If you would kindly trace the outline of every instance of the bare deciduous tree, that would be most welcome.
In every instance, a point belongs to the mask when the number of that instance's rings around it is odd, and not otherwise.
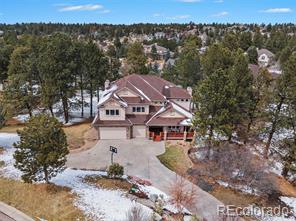
[[[184,178],[179,176],[177,176],[175,181],[171,186],[169,192],[170,190],[170,197],[171,197],[170,201],[176,208],[177,212],[176,217],[178,221],[182,221],[184,216],[183,213],[185,209],[185,207],[189,208],[194,207],[195,204],[197,199],[197,193],[195,189],[193,184],[190,185],[188,181]]]

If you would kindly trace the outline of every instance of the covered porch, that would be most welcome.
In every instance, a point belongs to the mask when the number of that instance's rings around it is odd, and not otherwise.
[[[149,139],[152,140],[156,141],[167,140],[181,140],[188,141],[193,139],[194,137],[194,132],[191,128],[190,126],[184,126],[176,125],[178,126],[173,125],[175,126],[149,126]]]

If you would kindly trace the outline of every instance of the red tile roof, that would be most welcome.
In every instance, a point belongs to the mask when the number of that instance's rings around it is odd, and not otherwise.
[[[126,115],[126,116],[133,125],[145,125],[147,121],[151,118],[151,115],[136,115],[132,114],[130,115]]]
[[[174,84],[163,79],[157,76],[151,75],[142,75],[132,74],[134,75],[129,75],[118,80],[114,83],[118,86],[118,90],[124,87],[128,88],[146,99],[148,98],[152,101],[164,101],[168,98],[186,98],[190,99],[191,97],[185,89],[178,87]]]
[[[166,118],[158,117],[153,119],[146,124],[149,126],[176,126],[180,125],[181,122],[185,119],[187,118]]]

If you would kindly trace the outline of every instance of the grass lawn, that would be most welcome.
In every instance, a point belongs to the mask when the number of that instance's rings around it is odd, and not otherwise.
[[[190,160],[187,154],[188,147],[185,146],[187,145],[181,145],[181,143],[173,143],[167,142],[166,145],[166,150],[164,154],[158,156],[158,158],[161,162],[163,164],[168,168],[171,170],[183,175],[186,174],[187,169],[189,169],[191,165]]]
[[[35,220],[37,220],[37,217],[50,221],[69,220],[78,220],[76,219],[84,220],[84,217],[81,211],[73,205],[75,195],[71,194],[69,189],[52,185],[44,184],[26,184],[19,181],[16,181],[3,178],[0,178],[0,201],[1,201],[18,209],[26,214],[30,216]]]
[[[129,191],[131,189],[132,185],[132,184],[125,180],[119,179],[110,179],[98,176],[88,176],[90,177],[86,177],[85,181],[88,183],[94,184],[98,187],[104,189],[117,190],[117,189],[125,191]]]
[[[75,149],[79,148],[84,145],[84,133],[90,128],[90,124],[88,121],[87,123],[83,123],[74,125],[72,126],[68,126],[63,128],[67,136],[67,140],[69,145],[69,149]],[[9,124],[0,129],[0,133],[16,133],[18,129],[19,130],[23,129],[24,125],[20,124]]]
[[[84,135],[86,131],[90,129],[90,123],[83,123],[79,124],[67,127],[64,127],[64,130],[67,136],[67,139],[69,146],[70,149],[75,149],[79,148],[84,145]]]

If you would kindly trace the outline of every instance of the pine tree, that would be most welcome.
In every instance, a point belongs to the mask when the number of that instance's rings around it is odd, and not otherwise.
[[[20,141],[14,144],[16,150],[14,154],[15,163],[15,167],[19,169],[23,173],[22,178],[24,181],[30,183],[40,181],[44,181],[49,184],[50,179],[54,177],[65,169],[66,157],[68,152],[66,136],[58,120],[47,115],[38,115],[31,118],[26,126],[23,130],[18,131],[18,135],[20,136]]]
[[[191,38],[185,42],[184,47],[182,51],[179,56],[178,60],[176,61],[175,68],[177,75],[177,79],[173,82],[176,82],[184,87],[196,85],[198,81],[202,79],[201,64],[198,48],[198,46],[196,40]]]
[[[247,52],[249,60],[249,63],[253,64],[257,64],[258,62],[258,53],[256,47],[252,46],[248,48]]]
[[[38,102],[38,92],[39,94],[38,87],[36,81],[36,71],[34,67],[34,61],[32,49],[30,47],[20,46],[15,49],[11,56],[11,59],[8,71],[8,83],[5,89],[4,98],[6,103],[13,105],[16,112],[20,111],[27,110],[30,116],[32,116],[33,109],[35,108]]]
[[[278,77],[274,90],[273,98],[269,106],[269,112],[268,110],[270,126],[264,154],[265,158],[268,158],[269,151],[274,134],[278,130],[280,122],[283,117],[283,107],[291,102],[295,100],[296,94],[296,74],[295,76],[296,68],[296,54],[293,54],[284,65],[283,69],[283,73]]]
[[[232,99],[228,96],[231,95],[231,87],[228,73],[225,70],[219,69],[210,75],[209,75],[199,84],[195,90],[194,95],[194,101],[197,106],[197,110],[195,114],[194,124],[196,127],[198,136],[202,137],[206,137],[210,147],[213,141],[214,133],[226,136],[228,137],[232,133],[232,129],[228,122],[230,122],[232,116],[230,111]]]
[[[129,73],[132,74],[147,74],[148,72],[148,70],[146,66],[147,59],[144,53],[144,51],[143,47],[140,42],[136,42],[134,43],[129,45],[127,53],[127,61],[130,67],[129,69]]]

